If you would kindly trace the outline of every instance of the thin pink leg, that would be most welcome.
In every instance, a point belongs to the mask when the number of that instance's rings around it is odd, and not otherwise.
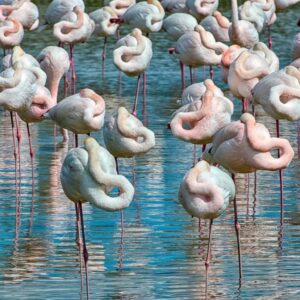
[[[143,75],[143,122],[146,127],[148,122],[147,113],[147,107],[146,90],[146,85],[147,79],[146,72],[144,72]]]
[[[242,100],[242,113],[244,113],[248,111],[248,99],[244,98]]]
[[[21,192],[21,165],[20,152],[21,134],[19,123],[19,121],[17,113],[16,112],[14,113],[16,122],[16,128],[17,132],[16,134],[18,146],[17,154],[18,156],[18,167],[19,187],[19,200],[20,202]]]
[[[120,212],[120,216],[121,232],[120,249],[119,257],[118,270],[120,271],[122,270],[123,262],[123,256],[124,244],[123,240],[124,236],[124,213],[123,208]],[[116,167],[117,174],[119,174],[119,170],[118,161],[117,157],[115,157]]]
[[[190,77],[190,84],[193,84],[193,69],[190,65],[189,67]]]
[[[107,36],[105,36],[104,39],[103,49],[102,54],[102,61],[104,64],[106,57],[106,52],[107,40]]]
[[[214,75],[214,71],[212,65],[210,65],[210,79],[213,80]]]
[[[268,48],[271,49],[272,49],[273,42],[272,41],[271,26],[272,25],[268,26]]]
[[[283,236],[284,215],[284,202],[283,185],[283,171],[281,168],[279,171],[280,189],[280,205],[281,209],[280,214],[280,232],[281,230],[280,238],[281,238],[280,242],[282,242]],[[279,120],[276,120],[276,130],[277,136],[279,139],[280,135],[280,127]],[[278,157],[280,157],[280,152],[278,149]]]
[[[242,273],[242,264],[241,255],[240,238],[240,225],[238,221],[237,203],[236,198],[235,196],[234,199],[234,211],[235,225],[235,229],[237,238],[238,254],[239,272],[239,281],[241,287]],[[233,173],[232,176],[234,183],[235,181],[235,177]]]
[[[75,71],[74,56],[74,45],[70,44],[70,60],[71,74],[72,78],[71,76],[72,82],[71,80],[72,84],[72,93],[75,94],[76,92],[76,75]]]
[[[136,90],[135,96],[135,100],[132,113],[135,116],[137,116],[137,108],[138,96],[139,92],[140,80],[140,75],[138,75]]]
[[[182,91],[185,87],[185,69],[184,65],[180,60],[181,79],[182,87]]]
[[[30,228],[32,227],[32,223],[34,210],[34,187],[35,183],[34,176],[34,151],[33,149],[31,135],[29,125],[30,124],[26,123],[27,129],[28,138],[29,142],[30,153],[31,163],[31,167],[32,185],[32,200],[30,214]]]
[[[85,268],[86,280],[86,288],[87,300],[89,299],[89,284],[88,267],[88,251],[86,245],[85,232],[84,227],[83,212],[82,207],[82,203],[80,202],[79,201],[78,206],[80,215],[81,225],[81,229],[83,245],[83,256]]]
[[[210,264],[211,254],[211,247],[212,231],[213,219],[210,220],[209,229],[209,234],[208,247],[206,259],[205,263],[206,275],[205,293],[205,299],[208,299],[208,273]]]

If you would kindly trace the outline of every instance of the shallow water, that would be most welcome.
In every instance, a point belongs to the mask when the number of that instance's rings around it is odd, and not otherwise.
[[[148,127],[155,131],[157,146],[145,155],[131,159],[120,159],[120,173],[126,176],[136,187],[135,199],[129,208],[124,211],[124,231],[122,235],[120,224],[120,214],[102,211],[87,204],[83,205],[87,244],[89,253],[90,299],[203,299],[205,284],[205,261],[208,236],[208,224],[203,223],[199,234],[198,220],[192,219],[178,203],[177,194],[181,179],[193,164],[192,145],[176,139],[166,127],[173,111],[180,106],[178,101],[181,91],[179,67],[176,58],[168,54],[167,49],[173,45],[164,33],[152,34],[154,53],[151,64],[147,72],[147,99]],[[21,164],[21,221],[16,224],[15,211],[16,210],[14,160],[9,113],[1,111],[0,145],[2,150],[0,156],[0,267],[0,299],[80,299],[81,293],[78,252],[75,240],[76,234],[74,204],[64,196],[59,180],[61,162],[67,151],[67,146],[60,144],[61,137],[58,131],[55,138],[53,134],[53,122],[47,121],[30,126],[35,150],[34,167],[34,204],[32,204],[30,159],[25,125],[21,123]],[[280,209],[279,178],[277,172],[257,172],[257,186],[254,185],[254,176],[239,175],[236,180],[238,209],[241,233],[243,272],[242,286],[239,287],[238,266],[233,207],[232,202],[226,213],[214,222],[211,266],[209,272],[209,295],[211,299],[300,299],[300,249],[299,160],[296,154],[291,164],[284,172],[284,195],[285,199],[284,226],[280,227]],[[86,87],[92,88],[105,98],[108,116],[120,105],[132,108],[136,79],[121,75],[112,63],[112,50],[115,39],[111,37],[105,67],[102,71],[100,58],[103,39],[93,37],[89,42],[75,47],[75,66],[77,74],[77,90]],[[299,30],[295,25],[300,13],[299,5],[277,15],[278,19],[273,27],[274,50],[280,58],[281,67],[290,62],[291,40]],[[35,55],[45,46],[56,44],[51,29],[40,33],[28,33],[23,45],[25,51]],[[296,123],[282,122],[281,132],[283,137],[288,138],[297,154],[297,127]],[[260,111],[258,119],[265,122],[270,131],[275,135],[275,123]],[[215,83],[228,93],[228,87],[221,82],[219,70],[215,69]],[[234,119],[238,119],[241,106],[239,100],[234,100],[235,108]],[[204,79],[204,71],[200,68],[197,72],[197,81]],[[102,132],[91,135],[102,143]],[[138,114],[142,119],[142,106],[140,101]],[[71,134],[69,149],[75,145]],[[262,32],[261,39],[266,42],[266,33]],[[81,145],[84,137],[80,137]]]

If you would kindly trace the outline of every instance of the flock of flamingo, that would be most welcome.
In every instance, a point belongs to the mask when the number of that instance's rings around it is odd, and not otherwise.
[[[77,231],[77,239],[85,265],[87,298],[89,297],[88,276],[88,253],[85,242],[82,203],[88,202],[95,206],[108,211],[122,210],[129,206],[134,196],[134,187],[128,179],[118,172],[118,158],[128,158],[145,153],[155,146],[155,134],[138,117],[137,110],[141,76],[143,80],[143,94],[146,95],[146,70],[152,58],[152,43],[149,35],[164,30],[174,42],[174,46],[165,50],[177,57],[180,65],[183,90],[181,100],[182,105],[171,117],[169,126],[174,136],[186,142],[202,146],[203,154],[183,178],[179,188],[178,198],[185,210],[193,217],[210,220],[208,249],[205,263],[207,279],[210,260],[212,223],[227,209],[229,201],[234,201],[235,223],[239,252],[240,280],[242,276],[242,269],[234,178],[235,173],[250,173],[259,170],[279,171],[281,188],[281,208],[283,212],[282,170],[289,165],[294,156],[294,151],[288,140],[279,136],[279,120],[298,121],[300,117],[300,32],[295,36],[291,56],[293,60],[289,65],[279,70],[279,60],[272,48],[271,26],[276,20],[276,12],[299,2],[299,0],[254,0],[246,1],[238,7],[237,0],[231,0],[231,21],[218,11],[219,0],[149,0],[136,3],[136,0],[117,0],[107,1],[106,5],[88,14],[84,12],[85,6],[83,0],[53,0],[47,8],[44,25],[39,24],[39,8],[29,0],[14,0],[0,5],[0,45],[4,50],[3,71],[0,75],[0,106],[10,112],[15,153],[16,191],[16,214],[20,214],[20,191],[18,175],[21,167],[19,142],[20,138],[19,119],[26,122],[30,140],[29,124],[51,119],[60,127],[64,141],[68,141],[68,131],[74,132],[77,146],[69,151],[62,165],[60,178],[65,195],[75,203]],[[85,88],[76,93],[76,78],[74,62],[74,45],[85,42],[93,35],[104,37],[102,60],[106,59],[107,38],[112,35],[120,35],[119,26],[129,26],[130,33],[118,39],[113,52],[113,62],[119,70],[129,76],[137,76],[137,83],[134,105],[131,111],[124,107],[117,107],[114,115],[105,116],[105,100],[93,90]],[[43,30],[45,26],[53,26],[53,33],[59,46],[48,46],[35,58],[20,48],[25,31]],[[213,65],[221,67],[223,81],[227,83],[233,96],[242,101],[242,113],[239,121],[230,121],[235,106],[214,83]],[[255,121],[255,107],[260,104],[265,112],[277,121],[277,137],[271,137],[267,127]],[[89,135],[83,145],[79,148],[77,135],[102,130],[104,138],[105,148]],[[193,67],[210,66],[210,77],[199,83],[193,83]],[[265,26],[269,31],[268,46],[259,40],[259,34]],[[59,82],[64,78],[64,99],[58,101]],[[191,85],[186,87],[184,67],[189,67]],[[71,84],[66,76],[70,68]],[[29,139],[32,161],[34,152]],[[143,113],[147,110],[144,96]],[[63,48],[69,44],[69,53]],[[274,157],[274,148],[279,156]],[[206,282],[206,299],[208,286]]]

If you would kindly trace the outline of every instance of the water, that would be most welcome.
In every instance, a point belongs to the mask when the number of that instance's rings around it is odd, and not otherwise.
[[[102,211],[87,204],[83,204],[87,244],[89,252],[90,299],[203,299],[205,284],[205,261],[208,238],[208,224],[202,223],[201,232],[198,231],[198,220],[192,219],[178,203],[177,196],[180,181],[192,165],[192,145],[176,139],[166,127],[173,111],[177,108],[181,89],[179,67],[175,57],[168,54],[167,49],[173,45],[164,32],[152,35],[154,55],[147,75],[148,125],[156,134],[156,147],[145,155],[131,159],[120,159],[120,172],[136,185],[135,199],[129,208],[124,211],[125,229],[122,237],[119,212],[113,213]],[[80,299],[81,293],[78,252],[75,240],[76,234],[74,205],[63,193],[59,180],[59,172],[62,160],[67,151],[66,146],[60,145],[61,135],[53,136],[53,124],[49,121],[31,125],[35,155],[34,170],[35,180],[34,203],[32,207],[30,157],[28,151],[26,127],[22,123],[21,156],[22,164],[21,219],[15,231],[15,181],[13,148],[9,114],[1,110],[0,195],[0,263],[0,299]],[[284,172],[285,217],[283,233],[280,227],[280,210],[279,181],[277,172],[257,172],[257,186],[255,191],[253,173],[249,178],[249,200],[246,176],[237,176],[237,197],[239,218],[241,225],[243,276],[242,285],[239,289],[237,251],[233,217],[233,206],[231,202],[226,214],[215,220],[213,232],[212,261],[209,273],[209,297],[219,299],[300,299],[300,207],[298,203],[299,188],[299,160],[296,155],[291,164]],[[107,115],[115,111],[117,106],[122,105],[132,108],[136,79],[120,75],[112,63],[112,50],[115,39],[110,37],[108,55],[105,70],[101,70],[101,48],[104,41],[100,38],[93,38],[89,42],[75,47],[75,60],[77,75],[77,90],[88,86],[104,97],[107,107]],[[291,41],[299,29],[295,26],[300,10],[299,5],[279,14],[273,29],[274,51],[279,55],[282,67],[290,61]],[[44,46],[56,44],[50,29],[40,33],[27,33],[23,46],[24,50],[36,56]],[[296,153],[297,149],[296,123],[282,122],[282,135],[289,139]],[[275,122],[260,113],[258,117],[275,134]],[[219,70],[215,69],[215,82],[228,94],[228,87],[221,82]],[[241,106],[239,101],[235,100],[235,113],[233,119],[238,119]],[[102,143],[102,132],[91,135]],[[202,81],[203,69],[197,71],[197,80]],[[266,33],[262,32],[261,39],[266,42]],[[71,135],[69,149],[75,144]],[[140,104],[138,112],[140,117],[142,109]],[[81,145],[84,137],[80,137]]]

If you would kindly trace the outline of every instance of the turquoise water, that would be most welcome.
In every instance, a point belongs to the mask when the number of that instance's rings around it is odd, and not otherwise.
[[[147,75],[147,97],[148,127],[154,131],[156,136],[156,147],[145,155],[131,159],[119,159],[120,170],[136,187],[135,200],[124,212],[124,232],[120,231],[120,212],[112,213],[102,211],[87,204],[83,204],[87,244],[89,253],[90,299],[203,299],[205,286],[205,261],[208,238],[208,224],[202,223],[201,232],[198,231],[198,220],[192,219],[178,203],[177,194],[181,179],[193,164],[192,152],[193,146],[176,139],[166,127],[173,111],[180,106],[178,102],[181,91],[179,66],[175,57],[169,55],[167,49],[173,45],[164,32],[152,35],[154,54]],[[76,235],[74,204],[64,196],[59,180],[61,161],[68,150],[66,145],[60,145],[61,134],[53,135],[53,123],[49,121],[31,125],[35,153],[34,172],[35,179],[34,202],[32,206],[30,155],[29,157],[26,126],[21,123],[21,179],[21,216],[19,224],[15,225],[15,183],[13,147],[9,114],[1,110],[0,195],[0,299],[80,299],[81,291],[78,252],[75,241]],[[257,172],[257,186],[255,191],[253,173],[247,182],[247,176],[237,176],[237,197],[242,246],[243,278],[241,288],[239,282],[236,239],[235,235],[232,202],[226,213],[214,222],[211,266],[209,272],[209,298],[214,299],[300,299],[300,252],[299,159],[296,155],[290,166],[284,172],[285,218],[283,230],[280,226],[280,212],[279,181],[277,172]],[[86,87],[92,88],[105,98],[108,116],[121,104],[131,109],[133,103],[136,80],[120,74],[112,63],[112,51],[116,38],[110,38],[108,55],[104,70],[101,65],[101,48],[104,41],[100,38],[92,38],[89,42],[75,47],[75,66],[77,74],[77,90]],[[300,12],[300,5],[279,14],[273,29],[274,50],[280,58],[281,67],[290,62],[291,40],[299,30],[295,24]],[[46,46],[56,44],[51,31],[27,33],[23,46],[25,51],[35,55]],[[297,154],[297,136],[295,123],[282,122],[282,136],[288,138]],[[271,132],[275,134],[275,123],[260,111],[258,119],[265,122]],[[228,94],[228,87],[221,82],[219,70],[215,69],[215,83]],[[239,101],[234,100],[235,108],[234,119],[238,119],[241,106]],[[198,69],[196,81],[201,81],[208,70]],[[91,134],[102,143],[102,132]],[[74,146],[74,137],[70,135],[69,149]],[[142,106],[140,101],[138,115],[142,119]],[[266,41],[266,33],[262,32],[261,40]],[[81,296],[85,300],[85,289]],[[128,32],[124,27],[122,34]],[[81,145],[84,137],[80,137]]]

